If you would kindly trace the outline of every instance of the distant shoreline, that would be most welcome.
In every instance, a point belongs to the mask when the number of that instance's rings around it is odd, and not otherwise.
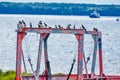
[[[25,14],[29,15],[27,14],[34,15],[67,15],[71,16],[69,15],[84,16],[89,16],[91,12],[92,13],[95,9],[98,13],[100,13],[101,16],[120,16],[120,5],[102,5],[88,4],[72,3],[36,3],[38,2],[34,3],[21,3],[5,2],[0,2],[0,14]]]

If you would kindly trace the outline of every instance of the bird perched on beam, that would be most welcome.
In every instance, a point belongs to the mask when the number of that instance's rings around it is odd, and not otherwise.
[[[22,24],[21,20],[20,22],[19,20],[19,24]]]
[[[22,28],[23,26],[22,27],[22,22],[20,20],[17,25],[17,28]]]
[[[47,27],[47,25],[44,21],[44,26]]]
[[[60,27],[62,26],[58,25],[59,28],[62,28]]]
[[[26,24],[23,19],[22,22],[23,27],[26,27]]]
[[[67,28],[70,29],[71,24],[69,24],[68,23]]]
[[[86,30],[86,29],[82,24],[82,28],[85,32]]]
[[[50,27],[49,27],[50,29],[52,28]]]
[[[42,22],[43,21],[39,21],[38,25],[39,29],[41,27],[42,28],[43,27]]]
[[[57,28],[57,25],[55,25],[55,28]]]
[[[74,24],[73,29],[75,29],[75,25]]]
[[[30,21],[30,28],[32,28],[32,23]]]
[[[97,28],[93,28],[93,30],[97,32],[99,30]]]

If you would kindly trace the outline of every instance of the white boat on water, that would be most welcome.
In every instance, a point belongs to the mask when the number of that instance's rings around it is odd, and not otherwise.
[[[92,18],[100,18],[100,14],[98,13],[96,12],[98,11],[93,11],[95,12],[91,13],[89,17]]]

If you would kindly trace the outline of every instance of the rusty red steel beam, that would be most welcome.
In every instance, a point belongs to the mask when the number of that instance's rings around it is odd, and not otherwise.
[[[86,74],[83,74],[83,79],[81,80],[120,80],[120,76],[114,76],[110,75],[101,77],[99,77],[101,75],[95,75],[98,77],[95,78],[90,78],[91,74],[89,74],[89,78],[86,78]],[[63,74],[59,75],[52,75],[53,79],[56,80],[60,80],[58,79],[62,80],[66,80],[66,79],[68,75],[63,75],[65,74],[61,75]],[[70,76],[70,80],[79,80],[77,78],[77,74],[73,74]],[[30,79],[34,80],[34,76],[22,76],[22,79],[25,80],[23,79],[27,80],[25,79]],[[45,77],[49,75],[40,75],[39,78],[41,80],[45,80],[47,78]]]
[[[32,28],[26,27],[24,28],[20,28],[17,30],[15,31],[19,32],[23,32],[27,33],[28,32],[41,33],[56,33],[69,34],[92,34],[96,35],[101,32],[97,31],[99,32],[95,31],[85,31],[82,29],[72,29],[62,28],[64,29],[56,28]]]
[[[110,80],[120,80],[120,76],[116,75],[107,75],[107,79]]]
[[[17,33],[17,41],[16,54],[16,75],[15,79],[17,80],[21,80],[20,76],[21,72],[21,60],[23,51],[22,50],[22,41],[25,36],[25,33],[20,33],[22,34]]]

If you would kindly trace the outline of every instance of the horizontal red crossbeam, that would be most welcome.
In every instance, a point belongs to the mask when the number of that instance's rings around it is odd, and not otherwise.
[[[64,29],[56,28],[32,28],[26,27],[24,28],[20,28],[17,30],[15,31],[21,32],[25,32],[25,33],[29,32],[40,33],[56,33],[69,34],[95,34],[95,35],[101,32],[93,31],[85,31],[82,29],[72,29],[62,28]]]
[[[101,80],[99,79],[104,80],[120,80],[120,76],[113,76],[111,75],[107,76],[99,77],[99,75],[95,75],[97,76],[94,78],[90,78],[91,76],[91,74],[89,74],[89,78],[86,78],[86,74],[83,74],[83,80],[97,80],[95,79]],[[59,74],[61,75],[52,75],[52,79],[55,80],[66,80],[66,79],[68,75],[63,75]],[[31,79],[29,80],[34,80],[34,76],[22,76],[22,79],[24,80]],[[70,80],[77,80],[77,74],[73,74],[70,76]],[[45,79],[47,75],[40,75],[39,78],[39,80],[45,80]]]

